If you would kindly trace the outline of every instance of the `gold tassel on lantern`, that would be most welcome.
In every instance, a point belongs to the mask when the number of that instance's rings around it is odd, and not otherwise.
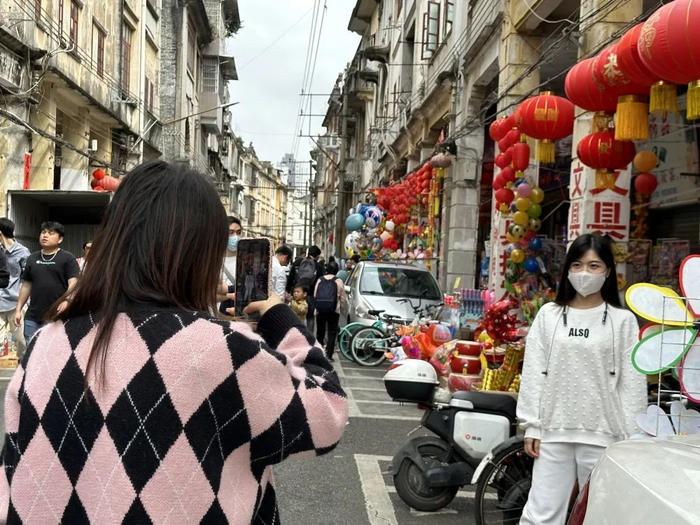
[[[648,140],[649,136],[649,126],[648,119],[649,107],[645,98],[637,95],[626,95],[618,98],[615,127],[615,139],[624,141],[635,140]]]
[[[700,79],[689,84],[688,83],[687,102],[687,119],[691,120],[700,119]]]
[[[650,100],[649,109],[650,113],[665,115],[671,113],[678,114],[678,109],[677,94],[675,85],[661,81],[652,85],[650,92]]]
[[[537,158],[540,163],[549,164],[553,164],[555,161],[555,144],[551,140],[545,139],[538,141],[537,147]]]

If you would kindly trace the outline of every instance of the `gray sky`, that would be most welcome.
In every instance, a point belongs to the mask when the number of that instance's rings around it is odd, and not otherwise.
[[[308,43],[312,24],[314,3],[319,2],[319,23],[324,0],[239,0],[239,7],[243,28],[228,44],[234,55],[240,80],[230,83],[232,99],[241,103],[232,108],[234,130],[248,144],[251,140],[260,159],[278,163],[283,155],[291,150],[297,118]],[[326,0],[327,5],[311,92],[316,93],[330,93],[337,76],[352,58],[359,42],[359,36],[347,30],[349,19],[356,0]],[[298,150],[297,160],[307,160],[311,142],[308,138],[302,138]],[[327,97],[314,97],[313,113],[326,113]],[[312,118],[312,130],[314,134],[320,132],[322,118]],[[304,133],[308,135],[309,121],[304,120]]]

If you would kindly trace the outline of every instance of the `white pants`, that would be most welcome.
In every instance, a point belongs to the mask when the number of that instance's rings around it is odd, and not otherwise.
[[[529,496],[519,525],[564,525],[566,521],[569,502],[576,480],[582,488],[595,465],[604,451],[605,447],[583,444],[542,442],[540,446],[540,456],[534,461],[533,478]]]

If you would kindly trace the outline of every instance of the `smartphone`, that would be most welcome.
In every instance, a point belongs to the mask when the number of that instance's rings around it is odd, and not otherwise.
[[[272,255],[272,248],[269,240],[264,238],[252,238],[250,239],[242,239],[238,242],[236,265],[236,292],[235,307],[236,317],[244,316],[243,310],[249,303],[269,299],[272,287],[271,263]]]

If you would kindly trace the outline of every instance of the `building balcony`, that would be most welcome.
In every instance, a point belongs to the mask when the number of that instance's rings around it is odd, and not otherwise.
[[[218,135],[223,133],[223,109],[219,107],[224,103],[219,92],[202,92],[199,97],[201,110],[205,110],[209,108],[217,108],[202,114],[200,118],[201,125],[207,132]]]

